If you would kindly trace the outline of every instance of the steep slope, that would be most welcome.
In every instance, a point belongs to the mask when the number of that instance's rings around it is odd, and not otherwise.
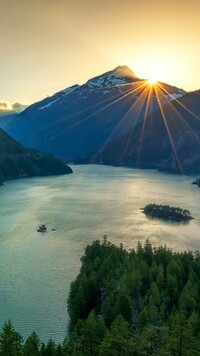
[[[121,136],[128,131],[143,119],[148,101],[148,113],[152,112],[158,109],[158,101],[149,84],[146,80],[141,80],[126,66],[119,66],[113,70],[96,77],[89,80],[83,85],[75,85],[41,101],[30,106],[14,120],[11,124],[6,127],[7,132],[24,144],[32,148],[36,148],[48,153],[51,153],[67,161],[72,160],[76,157],[87,155],[107,142]],[[163,96],[162,105],[166,103],[169,98],[169,93],[176,97],[184,95],[184,91],[163,83],[168,93]],[[170,96],[170,100],[174,99]]]
[[[16,112],[12,111],[11,112],[5,111],[0,110],[0,128],[4,129],[5,130],[6,130],[6,126],[7,127],[14,122],[18,115]]]
[[[144,125],[140,124],[134,129],[122,137],[106,145],[86,159],[85,162],[91,162],[95,163],[100,162],[107,164],[124,165],[129,165],[146,168],[158,168],[162,170],[168,170],[174,172],[195,173],[200,173],[200,91],[196,91],[188,94],[176,101],[174,101],[148,116],[145,121]]]
[[[28,107],[27,105],[23,105],[19,103],[11,104],[13,105],[6,103],[8,102],[0,102],[0,128],[2,128],[5,130],[7,126],[11,124],[16,118],[18,114],[22,112]]]
[[[22,177],[42,176],[72,173],[71,168],[67,166],[64,162],[60,161],[54,157],[45,155],[39,152],[34,151],[30,149],[27,149],[13,139],[0,128],[0,183],[2,184],[4,180],[14,179]]]

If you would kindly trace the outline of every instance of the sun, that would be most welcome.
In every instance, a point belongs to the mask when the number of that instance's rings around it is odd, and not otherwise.
[[[158,81],[158,75],[159,77],[157,70],[151,69],[151,71],[150,69],[147,77],[148,79],[148,83],[151,85],[155,85]]]
[[[149,75],[148,82],[150,85],[155,85],[156,84],[158,80],[157,80],[156,76],[152,75],[150,77]]]

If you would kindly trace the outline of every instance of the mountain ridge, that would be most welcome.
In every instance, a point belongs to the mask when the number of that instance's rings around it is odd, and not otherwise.
[[[145,125],[140,124],[134,129],[124,136],[113,141],[102,147],[92,154],[84,159],[77,159],[75,163],[102,163],[116,165],[134,166],[141,168],[153,168],[178,173],[195,174],[200,172],[200,103],[199,90],[189,93],[178,100],[175,100],[169,104],[149,115],[145,121]]]
[[[86,156],[108,142],[121,136],[141,122],[146,114],[157,110],[160,104],[151,89],[150,85],[147,81],[139,79],[127,66],[119,66],[112,70],[90,79],[83,85],[74,85],[56,93],[52,96],[31,105],[6,127],[6,131],[24,145],[56,156],[69,162],[80,156]],[[170,100],[179,96],[185,95],[186,91],[164,83],[167,92],[163,94],[162,105],[164,105]],[[150,100],[148,98],[148,92],[152,92]]]

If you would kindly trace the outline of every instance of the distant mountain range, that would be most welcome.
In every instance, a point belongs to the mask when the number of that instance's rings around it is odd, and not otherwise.
[[[12,123],[12,121],[16,118],[18,114],[25,110],[28,106],[27,105],[23,105],[19,103],[15,103],[9,106],[8,107],[8,103],[4,102],[0,102],[0,127],[4,129],[6,129],[7,126]]]
[[[18,103],[11,104],[6,102],[1,102],[0,100],[0,116],[4,116],[12,114],[16,114],[20,113],[25,110],[28,106],[29,105],[25,105]]]
[[[13,120],[5,127],[6,131],[23,144],[32,148],[38,149],[44,152],[53,154],[69,162],[78,157],[86,157],[96,150],[121,137],[130,131],[144,120],[149,114],[158,110],[159,105],[164,106],[167,102],[172,101],[186,94],[184,90],[162,83],[162,94],[158,99],[152,86],[145,80],[140,79],[126,66],[119,66],[113,70],[91,79],[82,85],[74,85],[30,106]]]
[[[24,177],[43,176],[50,175],[65,174],[72,173],[72,169],[63,162],[51,156],[34,151],[26,148],[17,142],[13,139],[0,128],[0,185],[6,180],[20,178]]]

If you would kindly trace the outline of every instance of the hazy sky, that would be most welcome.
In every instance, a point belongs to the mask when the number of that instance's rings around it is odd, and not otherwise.
[[[0,66],[0,76],[1,80],[0,91],[0,101],[20,102],[27,104],[34,102],[76,83],[81,84],[93,76],[100,74],[117,66],[127,64],[139,77],[147,78],[155,74],[158,80],[164,81],[188,90],[194,90],[200,88],[200,0],[100,0],[0,0],[0,39],[1,43]]]

